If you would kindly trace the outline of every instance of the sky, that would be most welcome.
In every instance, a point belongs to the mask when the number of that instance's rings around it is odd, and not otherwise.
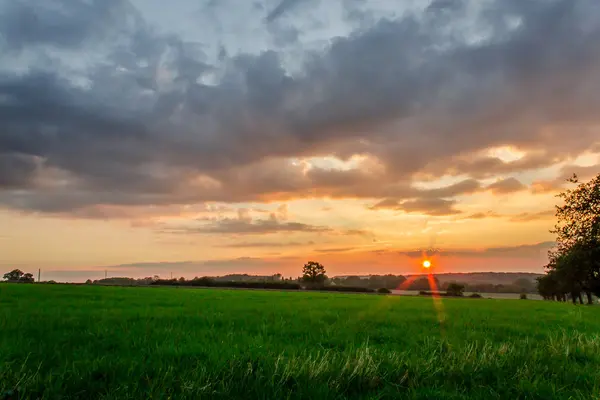
[[[299,275],[306,260],[324,263],[329,275],[418,273],[422,249],[435,248],[436,272],[515,271],[542,272],[552,242],[556,197],[574,172],[584,181],[600,172],[600,139],[597,106],[600,100],[600,3],[596,0],[251,0],[172,0],[168,6],[160,0],[0,0],[0,199],[0,269],[42,270],[42,279],[77,281],[113,276],[198,276],[234,273]]]

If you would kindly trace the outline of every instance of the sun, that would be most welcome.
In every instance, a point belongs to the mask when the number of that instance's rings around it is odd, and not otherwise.
[[[427,269],[431,267],[431,262],[429,260],[425,260],[422,262],[422,266]]]

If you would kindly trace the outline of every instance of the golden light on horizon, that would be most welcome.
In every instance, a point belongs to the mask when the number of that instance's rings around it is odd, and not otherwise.
[[[427,269],[431,267],[431,262],[429,260],[425,260],[422,262],[422,266]]]

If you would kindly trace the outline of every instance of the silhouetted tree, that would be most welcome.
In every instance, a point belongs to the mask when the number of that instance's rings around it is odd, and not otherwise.
[[[3,278],[8,281],[15,282],[13,281],[17,281],[23,276],[24,272],[19,269],[13,269],[13,270],[4,274]]]
[[[24,272],[18,269],[15,269],[10,272],[6,273],[3,275],[3,279],[13,282],[19,281],[23,276]]]
[[[563,285],[557,277],[556,271],[550,270],[546,275],[541,277],[537,278],[537,289],[539,293],[545,300],[549,300],[566,301],[566,292]]]
[[[447,294],[451,296],[455,296],[460,297],[464,295],[464,293],[465,285],[464,285],[454,282],[449,284],[447,290]]]
[[[592,303],[592,293],[600,297],[600,174],[589,182],[580,184],[574,189],[569,189],[558,195],[563,199],[564,204],[556,208],[557,223],[553,231],[557,236],[557,248],[549,252],[550,263],[546,266],[549,272],[554,272],[554,278],[538,281],[538,289],[546,290],[550,283],[554,283],[560,293],[569,292],[574,303],[578,300],[583,303],[581,293],[586,292],[588,303]],[[575,175],[569,181],[573,183],[580,183]]]
[[[325,282],[326,278],[326,271],[323,265],[317,262],[311,261],[304,265],[302,273],[303,273],[302,280],[307,283],[316,284],[321,284]]]
[[[3,278],[9,282],[28,283],[33,283],[34,279],[33,274],[29,273],[25,273],[18,269],[16,269],[3,275]]]

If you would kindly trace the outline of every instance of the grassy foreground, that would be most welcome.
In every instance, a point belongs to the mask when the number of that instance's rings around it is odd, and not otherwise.
[[[76,286],[0,285],[0,398],[145,399],[213,399],[359,398],[364,399],[408,398],[413,399],[553,399],[600,399],[600,308],[536,301],[444,299],[439,311],[428,298],[365,295],[161,288],[124,288]],[[442,311],[446,322],[437,321]]]

